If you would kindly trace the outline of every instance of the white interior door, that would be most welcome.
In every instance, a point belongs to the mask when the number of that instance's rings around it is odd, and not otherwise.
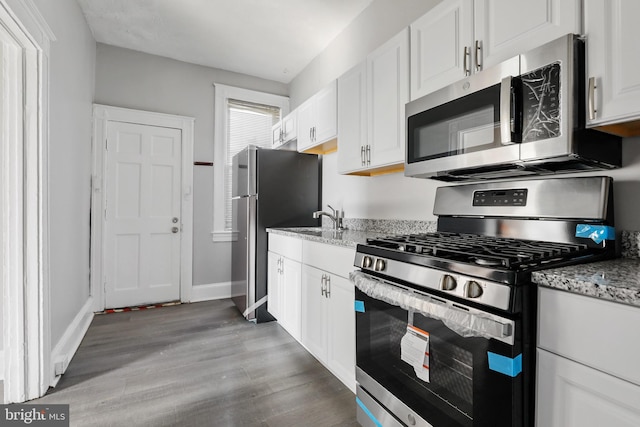
[[[106,167],[105,258],[105,308],[122,307],[150,303],[180,300],[181,179],[181,133],[179,129],[110,121],[107,130]]]

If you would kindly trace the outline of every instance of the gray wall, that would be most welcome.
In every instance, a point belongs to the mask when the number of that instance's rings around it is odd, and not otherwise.
[[[309,97],[348,70],[365,59],[368,54],[439,3],[442,0],[374,0],[371,5],[360,14],[344,31],[297,76],[290,82],[290,92],[291,108],[294,109]]]
[[[191,64],[103,44],[97,44],[95,102],[100,104],[195,117],[194,161],[215,162],[213,145],[214,113],[214,97],[213,82],[281,95],[287,95],[287,85],[234,73]],[[194,166],[194,192],[193,285],[199,285],[230,281],[230,243],[213,243],[211,235],[213,212],[213,167]]]
[[[292,109],[330,82],[361,61],[378,46],[436,5],[440,0],[376,0],[289,84]],[[346,217],[355,218],[432,220],[433,201],[436,187],[446,184],[435,181],[403,177],[401,173],[372,177],[345,176],[337,174],[337,152],[323,157],[323,202],[344,210]],[[640,186],[640,138],[628,138],[623,143],[623,169],[601,172],[614,178],[615,203],[617,229],[640,230]]]
[[[90,232],[89,228],[92,120],[92,105],[94,90],[95,62],[95,41],[76,0],[33,0],[58,40],[51,44],[50,61],[49,191],[50,211],[50,245],[51,345],[54,347],[90,295],[89,268],[89,254]]]

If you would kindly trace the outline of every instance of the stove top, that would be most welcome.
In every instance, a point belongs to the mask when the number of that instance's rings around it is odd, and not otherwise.
[[[438,215],[438,227],[435,233],[413,234],[368,239],[366,244],[357,246],[354,264],[364,274],[420,290],[424,289],[433,290],[438,297],[444,296],[475,304],[517,312],[520,295],[528,293],[532,271],[616,257],[615,232],[613,225],[613,183],[610,177],[575,177],[469,184],[437,188],[433,214]],[[513,195],[527,193],[526,202]]]
[[[546,267],[578,257],[588,256],[598,253],[585,244],[522,240],[517,239],[448,232],[439,232],[435,233],[414,234],[367,239],[367,246],[390,250],[386,256],[398,260],[406,258],[405,253],[486,267],[493,267],[501,269],[518,270],[534,269],[542,266]]]

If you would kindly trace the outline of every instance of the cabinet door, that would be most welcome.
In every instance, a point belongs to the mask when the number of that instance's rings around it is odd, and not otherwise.
[[[327,328],[326,324],[327,314],[327,300],[322,291],[323,286],[322,281],[324,272],[318,269],[303,264],[302,271],[302,343],[315,357],[326,363],[327,355]]]
[[[372,53],[367,60],[367,70],[368,90],[367,94],[368,110],[368,135],[370,154],[370,167],[376,167],[400,163],[404,163],[405,131],[405,106],[409,98],[409,35],[408,30],[404,30]]]
[[[539,349],[537,353],[538,374],[536,404],[536,425],[540,427],[635,427],[640,425],[640,387],[546,351]],[[598,345],[595,337],[594,345]]]
[[[281,132],[282,128],[282,122],[280,121],[272,127],[272,148],[276,148],[282,144],[282,136]]]
[[[337,84],[335,80],[333,82],[314,96],[316,104],[316,121],[313,133],[313,144],[319,144],[332,139],[336,137],[337,133]]]
[[[267,259],[268,276],[267,277],[267,286],[268,302],[267,304],[268,312],[279,321],[281,320],[281,308],[282,306],[281,299],[282,291],[281,293],[282,281],[280,271],[280,263],[281,257],[279,254],[269,251]]]
[[[354,299],[355,292],[353,284],[348,280],[339,276],[331,275],[328,284],[329,293],[328,324],[329,329],[328,333],[329,339],[328,358],[327,363],[331,369],[351,390],[355,392],[355,322]]]
[[[474,22],[475,36],[472,48],[473,66],[474,72],[491,66],[569,33],[581,34],[581,27],[580,0],[475,0],[474,7]]]
[[[637,21],[640,14],[640,2],[623,0],[585,0],[585,31],[587,38],[587,76],[594,79],[595,87],[595,117],[591,119],[587,116],[589,125],[607,124],[636,119],[640,116],[640,42],[640,26]]]
[[[303,151],[313,146],[312,133],[315,122],[315,104],[313,96],[298,108],[297,119],[297,126],[298,130],[297,135],[297,145],[298,151]]]
[[[280,323],[288,331],[291,336],[300,342],[301,336],[301,272],[302,270],[301,263],[283,257],[283,276],[281,292],[281,307],[280,311],[282,320]]]
[[[473,38],[473,0],[455,0],[442,2],[416,21],[410,25],[411,37],[411,101],[463,78],[465,74],[465,66],[470,67],[470,56],[465,59],[465,48],[470,50]]]
[[[348,173],[365,168],[363,150],[367,143],[367,121],[366,92],[367,88],[366,81],[366,61],[347,72],[338,79],[338,159],[338,173]]]
[[[282,121],[283,142],[288,142],[297,137],[296,126],[296,122],[297,112],[295,111],[286,116]]]

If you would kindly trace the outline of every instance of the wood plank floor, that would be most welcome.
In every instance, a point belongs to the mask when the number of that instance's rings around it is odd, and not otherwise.
[[[275,427],[300,426],[357,426],[355,419],[355,396],[348,389],[308,353],[275,322],[255,325],[244,320],[230,300],[219,300],[140,311],[97,315],[70,365],[55,389],[51,389],[47,395],[30,403],[69,403],[71,426],[252,426]]]

